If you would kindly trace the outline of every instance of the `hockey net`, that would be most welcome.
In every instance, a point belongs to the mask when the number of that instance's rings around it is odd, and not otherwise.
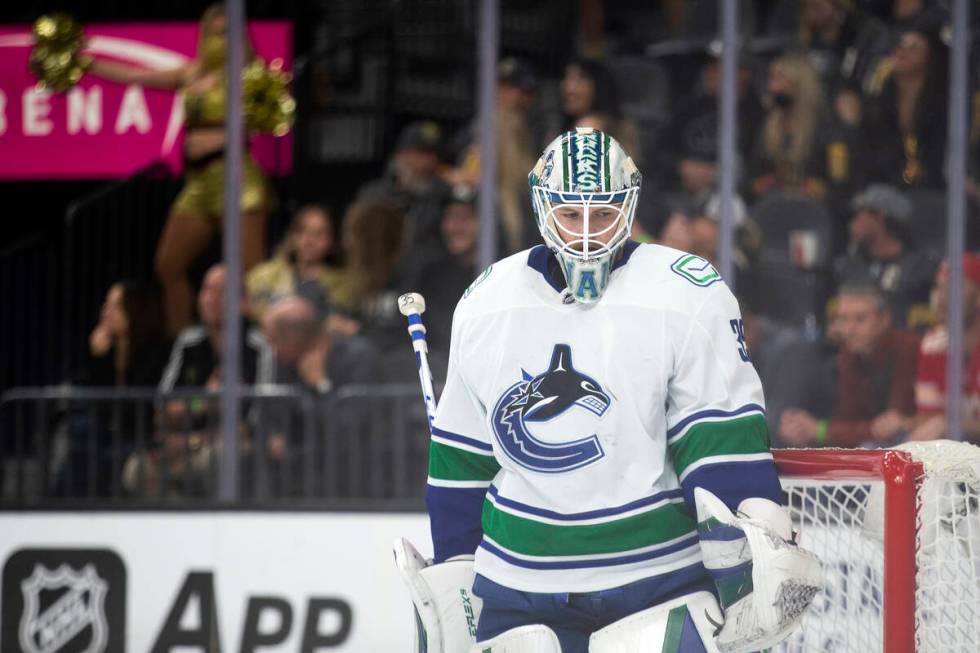
[[[775,650],[789,652],[971,652],[980,650],[980,447],[946,440],[903,445],[900,450],[776,450],[774,455],[801,545],[821,557],[825,571],[825,589],[815,599],[800,631]]]

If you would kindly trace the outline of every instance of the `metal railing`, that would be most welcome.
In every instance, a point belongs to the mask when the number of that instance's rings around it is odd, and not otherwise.
[[[59,386],[13,389],[0,396],[0,509],[168,507],[206,508],[218,504],[218,472],[222,457],[218,393],[182,390],[163,394],[152,388],[111,389]],[[428,438],[427,419],[415,386],[399,385],[345,386],[322,396],[289,386],[242,386],[239,449],[240,500],[223,508],[263,507],[294,508],[421,509],[425,485]]]

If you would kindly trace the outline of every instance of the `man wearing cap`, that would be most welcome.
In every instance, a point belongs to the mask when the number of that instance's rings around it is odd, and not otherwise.
[[[712,193],[704,197],[695,206],[687,223],[690,241],[687,250],[701,257],[717,266],[720,239],[721,199],[719,193]],[[734,261],[736,278],[747,271],[759,245],[760,239],[758,226],[750,219],[744,201],[736,194],[732,199],[733,217],[736,230],[735,235]]]
[[[443,143],[443,133],[441,127],[433,121],[426,120],[410,123],[399,134],[394,152],[382,177],[366,184],[359,189],[357,198],[374,200],[381,199],[392,201],[404,211],[409,222],[409,245],[417,262],[438,255],[441,249],[439,226],[443,209],[449,197],[450,188],[439,176]]]
[[[433,371],[444,371],[448,353],[452,318],[456,305],[476,276],[477,250],[480,225],[477,213],[475,189],[469,186],[458,185],[453,187],[452,196],[444,211],[441,223],[441,232],[446,252],[442,258],[433,261],[420,272],[417,288],[426,299],[427,337]]]
[[[926,440],[947,437],[946,424],[946,369],[948,334],[945,323],[949,299],[949,265],[944,262],[937,272],[931,300],[933,308],[941,323],[924,335],[920,349],[915,391],[917,414],[908,440]],[[980,258],[977,254],[967,253],[964,257],[964,277],[963,300],[964,329],[963,346],[964,359],[963,378],[962,424],[964,438],[976,442],[980,441]]]
[[[912,204],[902,192],[888,184],[872,184],[854,198],[850,206],[854,213],[849,225],[848,251],[834,263],[835,280],[838,287],[846,283],[870,282],[879,287],[888,299],[896,326],[914,328],[927,324],[929,294],[938,261],[931,253],[915,249],[910,241],[909,224],[912,217]]]
[[[716,162],[719,145],[718,134],[718,117],[720,78],[720,43],[715,42],[708,47],[698,88],[691,96],[681,98],[671,110],[671,120],[663,131],[662,142],[658,145],[659,175],[668,190],[679,190],[689,197],[713,190],[716,183]],[[740,53],[738,61],[737,86],[739,123],[737,153],[751,152],[764,115],[763,109],[756,94],[751,92],[752,68],[747,54]],[[740,159],[736,166],[743,166]]]

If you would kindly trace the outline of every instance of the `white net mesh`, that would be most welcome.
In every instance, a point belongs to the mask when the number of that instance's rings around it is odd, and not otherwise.
[[[803,621],[803,629],[774,650],[789,652],[844,652],[869,653],[883,650],[883,616],[884,538],[897,536],[884,533],[884,485],[883,481],[821,480],[806,478],[783,478],[784,490],[802,546],[818,555],[824,564],[826,586]],[[979,447],[953,442],[941,441],[902,446],[923,466],[925,474],[919,481],[916,527],[916,651],[980,652],[980,453]]]
[[[801,546],[817,555],[823,563],[825,572],[825,588],[815,599],[804,620],[802,629],[776,650],[790,652],[833,652],[854,651],[869,652],[882,650],[882,598],[883,554],[881,545],[861,529],[871,489],[883,487],[881,482],[851,482],[790,479],[783,482]]]
[[[980,652],[980,511],[977,504],[980,499],[980,448],[951,441],[922,442],[902,447],[924,464],[925,476],[919,488],[919,509],[917,517],[916,632],[917,650],[926,652],[941,651]]]

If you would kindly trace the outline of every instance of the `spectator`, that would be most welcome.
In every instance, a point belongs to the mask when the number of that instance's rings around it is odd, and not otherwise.
[[[912,425],[908,440],[927,440],[952,436],[947,432],[946,415],[946,367],[948,338],[946,320],[949,299],[949,263],[943,263],[937,272],[932,297],[933,308],[940,322],[923,337],[918,360],[918,372],[915,385],[916,417]],[[980,444],[980,255],[969,253],[964,255],[963,313],[964,317],[963,351],[965,358],[963,374],[962,425],[964,439]]]
[[[650,240],[642,240],[634,234],[633,238],[642,242],[654,241],[662,245],[683,251],[690,251],[692,246],[691,231],[689,223],[691,215],[695,209],[693,201],[686,201],[681,198],[658,202],[652,202],[647,205],[647,210],[641,213],[644,206],[641,193],[641,200],[634,225],[634,231],[640,230],[639,236]]]
[[[81,382],[91,386],[118,386],[152,387],[157,384],[166,361],[169,349],[164,330],[163,308],[158,293],[144,282],[129,280],[116,283],[109,290],[101,310],[100,319],[89,338],[89,362]]]
[[[319,398],[344,385],[369,383],[379,379],[380,361],[377,353],[367,340],[358,336],[343,336],[329,333],[317,317],[314,307],[302,297],[292,296],[280,300],[269,308],[263,321],[263,330],[276,357],[275,383],[294,387],[314,398]],[[295,402],[272,402],[261,412],[259,440],[272,463],[268,480],[272,494],[290,494],[299,491],[305,468],[297,452],[303,451],[322,460],[322,437],[311,443],[303,440],[310,433],[320,434],[329,430],[332,437],[339,433],[361,436],[366,433],[371,417],[363,400],[356,398],[339,405],[345,409],[320,413],[332,424],[319,423],[315,429],[304,429],[302,425],[314,416],[305,414]]]
[[[419,278],[418,288],[426,301],[426,316],[427,338],[433,363],[433,369],[439,372],[444,367],[440,363],[448,362],[448,349],[453,312],[457,303],[476,276],[476,265],[477,247],[480,227],[476,209],[476,196],[471,188],[457,185],[453,192],[453,198],[446,208],[442,222],[442,234],[447,252],[446,258],[433,263],[423,270]]]
[[[692,210],[686,224],[687,232],[688,251],[702,257],[716,266],[720,265],[718,253],[720,235],[719,226],[721,215],[721,200],[719,194],[711,194]],[[736,195],[733,199],[733,214],[736,231],[733,261],[737,278],[747,272],[760,246],[759,228],[749,217],[743,200]],[[677,239],[676,234],[671,235]]]
[[[201,324],[187,328],[180,333],[172,349],[169,361],[159,383],[159,390],[165,393],[178,388],[198,388],[216,391],[222,386],[221,364],[223,327],[225,317],[224,300],[226,273],[223,264],[213,265],[206,273],[196,301]],[[274,361],[263,336],[257,329],[251,328],[243,316],[237,316],[243,323],[242,336],[241,379],[244,384],[267,383],[271,381],[274,371]]]
[[[275,384],[303,385],[312,392],[323,394],[341,386],[354,383],[367,383],[376,379],[379,360],[377,354],[365,339],[355,336],[343,336],[329,333],[318,318],[315,308],[301,296],[285,297],[272,305],[263,322],[263,330],[276,359]]]
[[[128,280],[115,283],[110,287],[101,310],[99,322],[90,334],[87,363],[75,382],[80,385],[102,387],[154,387],[158,381],[167,359],[168,345],[164,332],[166,327],[159,293],[141,281]],[[117,494],[121,465],[152,422],[152,406],[148,401],[126,400],[113,402],[97,402],[95,411],[73,407],[68,420],[68,455],[64,468],[57,470],[57,492],[80,497],[90,490],[88,472],[95,469],[94,488],[98,496]]]
[[[780,324],[757,312],[748,297],[744,295],[740,298],[744,327],[744,335],[752,362],[762,381],[766,405],[766,415],[773,447],[787,446],[779,435],[780,420],[786,408],[800,408],[815,414],[825,414],[830,411],[833,401],[831,369],[815,344],[802,339],[797,330]]]
[[[709,49],[710,58],[703,65],[697,90],[694,95],[680,99],[670,121],[664,129],[658,149],[660,153],[661,184],[668,190],[680,189],[688,198],[711,192],[716,186],[716,164],[719,147],[718,137],[720,73],[720,47],[713,47]],[[763,109],[751,86],[752,72],[749,59],[744,54],[739,57],[736,89],[738,96],[738,153],[750,152],[757,138],[758,130],[763,118]],[[737,168],[740,174],[744,169],[743,161],[737,160]]]
[[[449,196],[450,188],[439,176],[443,143],[442,129],[434,121],[419,121],[407,125],[399,135],[394,153],[388,164],[386,173],[382,178],[367,183],[358,192],[358,200],[387,200],[403,211],[406,219],[407,241],[415,259],[421,261],[436,258],[441,254],[439,228],[442,212]]]
[[[865,10],[876,16],[882,23],[884,30],[883,38],[886,43],[885,51],[889,50],[896,45],[905,31],[920,26],[938,30],[949,18],[948,8],[942,5],[949,3],[937,2],[933,0],[880,0],[876,2],[867,2],[862,4],[868,5]]]
[[[849,169],[828,170],[827,161],[830,142],[839,142],[833,132],[817,74],[803,55],[796,54],[778,56],[770,65],[767,85],[769,108],[756,146],[750,171],[751,187],[754,196],[760,196],[774,189],[788,190],[817,198],[825,198],[831,182],[836,184],[848,182]],[[830,171],[836,174],[831,180]]]
[[[579,127],[591,127],[608,133],[620,143],[639,166],[645,153],[639,150],[639,135],[635,124],[623,117],[619,90],[612,73],[605,64],[593,59],[579,58],[567,64],[561,84],[561,102],[565,131]]]
[[[826,97],[836,99],[838,92],[846,90],[855,91],[860,88],[860,82],[869,63],[867,53],[857,47],[858,36],[863,26],[859,13],[853,9],[853,3],[848,0],[803,0],[800,4],[798,38],[802,50],[820,78]]]
[[[167,402],[158,414],[157,437],[158,445],[133,454],[125,462],[122,473],[122,485],[127,494],[147,499],[205,498],[213,493],[217,461],[214,450],[210,444],[213,434],[210,426],[193,426],[189,414],[189,406],[181,402]]]
[[[859,38],[864,27],[869,21],[862,19],[849,0],[802,0],[799,17],[799,43],[803,52],[820,79],[824,97],[829,100],[837,123],[843,127],[841,138],[829,144],[827,152],[829,175],[839,181],[849,175],[853,157],[851,141],[855,139],[854,131],[860,124],[862,108],[860,88],[872,58],[866,48],[860,47]],[[870,33],[878,33],[874,28],[867,28]]]
[[[160,420],[159,438],[152,449],[134,456],[127,464],[129,484],[136,492],[147,487],[139,483],[138,477],[158,478],[164,475],[163,469],[172,469],[180,449],[189,460],[197,461],[185,467],[182,462],[177,466],[190,476],[178,485],[184,489],[205,487],[209,481],[195,476],[208,473],[198,463],[212,461],[215,447],[213,440],[218,421],[217,407],[210,401],[201,397],[188,400],[170,400],[165,403]],[[225,317],[224,298],[226,275],[225,266],[218,264],[209,268],[204,277],[197,299],[200,324],[186,328],[179,334],[171,351],[170,358],[157,389],[164,394],[183,389],[218,392],[224,383],[221,366],[223,327]],[[250,327],[245,317],[240,315],[242,321],[241,368],[241,382],[246,385],[270,383],[275,372],[275,361],[260,331]],[[162,486],[158,491],[165,493],[178,490]]]
[[[851,207],[854,213],[849,225],[848,251],[834,262],[834,274],[837,285],[858,282],[869,282],[877,286],[888,300],[895,325],[905,328],[921,327],[931,314],[928,310],[929,293],[938,262],[932,254],[915,248],[910,241],[909,224],[913,217],[911,203],[901,191],[886,184],[873,184],[852,199]]]
[[[428,261],[440,259],[415,260],[414,250],[411,261],[405,260],[404,213],[395,205],[386,201],[357,201],[349,207],[343,223],[341,244],[345,260],[342,277],[342,296],[351,300],[347,305],[336,307],[344,314],[332,315],[328,318],[329,329],[334,333],[365,336],[384,356],[386,361],[391,362],[389,354],[405,353],[404,319],[397,307],[397,297],[414,285],[418,270]],[[385,367],[393,373],[406,372],[396,365],[389,364]],[[439,251],[444,250],[440,234]],[[414,362],[407,371],[414,373]]]
[[[874,88],[866,103],[862,128],[864,161],[862,167],[868,181],[881,181],[900,187],[943,188],[947,133],[948,53],[935,32],[920,27],[905,32],[882,69],[885,73],[883,81]]]
[[[870,285],[849,284],[841,288],[838,296],[837,331],[841,339],[841,348],[837,360],[838,374],[835,407],[829,419],[823,420],[804,410],[795,408],[785,410],[780,421],[780,434],[783,440],[794,446],[833,446],[852,447],[871,440],[880,446],[895,443],[903,433],[906,421],[915,413],[914,384],[919,339],[915,334],[893,328],[887,302],[877,287]]]
[[[532,132],[530,113],[534,102],[538,82],[533,70],[522,60],[510,57],[501,60],[497,66],[497,90],[496,103],[497,193],[498,213],[504,236],[501,249],[510,254],[526,248],[537,234],[534,228],[534,218],[530,211],[530,196],[526,173],[535,165],[538,149],[538,140]],[[452,185],[478,187],[480,180],[480,151],[477,139],[478,122],[474,121],[456,138],[457,166],[446,178]]]
[[[316,205],[306,205],[298,210],[294,216],[285,237],[278,247],[274,257],[256,267],[247,275],[246,282],[250,313],[255,320],[260,321],[268,307],[279,299],[295,294],[303,294],[313,305],[321,316],[325,316],[328,303],[338,290],[341,271],[325,264],[335,241],[335,231],[332,216],[326,208]]]

